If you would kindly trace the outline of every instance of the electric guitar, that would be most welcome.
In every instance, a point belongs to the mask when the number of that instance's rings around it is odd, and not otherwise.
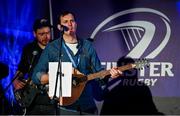
[[[73,104],[80,96],[87,82],[94,79],[99,78],[103,78],[109,75],[110,75],[110,70],[103,70],[99,72],[87,75],[87,76],[81,73],[77,70],[75,68],[74,74],[72,74],[72,92],[71,97],[60,97],[59,99],[59,103],[61,106],[65,106]],[[138,68],[136,69],[144,67],[145,65],[149,65],[148,61],[146,60],[139,60],[132,64],[128,64],[120,67],[116,67],[119,69],[117,70],[123,71],[121,72],[134,68]]]
[[[31,78],[26,79],[28,80],[22,79],[21,82],[22,80],[25,84],[25,85],[22,89],[16,90],[14,92],[15,98],[20,106],[23,108],[26,108],[30,106],[37,94],[38,92],[39,94],[40,90],[38,90],[37,86],[34,84],[33,83],[31,79]]]

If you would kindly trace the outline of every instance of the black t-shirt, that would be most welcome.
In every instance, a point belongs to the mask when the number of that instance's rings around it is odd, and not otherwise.
[[[43,50],[43,49],[40,48],[37,42],[38,41],[33,41],[33,42],[28,44],[24,47],[20,62],[18,66],[18,70],[22,72],[24,75],[28,74],[28,77],[31,77],[32,73],[34,68],[38,62],[40,57]],[[33,108],[35,104],[50,104],[50,100],[47,94],[48,93],[42,93],[38,94],[35,98],[33,102],[29,108],[29,109]],[[32,65],[32,66],[30,70],[30,65]]]
[[[33,70],[33,69],[38,62],[38,61],[43,50],[40,48],[37,42],[38,41],[33,41],[33,42],[26,45],[23,49],[23,51],[20,62],[18,66],[18,70],[22,72],[24,75],[28,73],[29,73],[29,76],[31,76],[31,74]],[[31,69],[30,67],[31,64]]]

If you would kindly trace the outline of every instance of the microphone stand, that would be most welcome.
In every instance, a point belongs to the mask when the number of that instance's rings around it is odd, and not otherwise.
[[[59,95],[60,93],[59,97],[63,96],[62,95],[62,82],[61,84],[62,80],[62,76],[64,76],[64,74],[62,72],[62,66],[61,53],[62,47],[63,35],[64,31],[60,32],[60,42],[59,53],[59,57],[57,71],[56,75],[55,88],[53,98],[53,104],[55,105],[56,111],[56,115],[57,113],[58,99],[56,95],[57,87],[58,79],[58,75],[60,80],[59,83],[60,81],[60,89],[59,87],[60,91]],[[59,113],[60,115],[60,111],[59,109]]]

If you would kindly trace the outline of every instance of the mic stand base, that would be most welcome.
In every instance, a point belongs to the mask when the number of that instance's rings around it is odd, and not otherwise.
[[[52,98],[51,102],[54,106],[55,110],[55,115],[59,114],[58,113],[57,109],[58,111],[58,98],[57,97],[53,97],[53,100]]]

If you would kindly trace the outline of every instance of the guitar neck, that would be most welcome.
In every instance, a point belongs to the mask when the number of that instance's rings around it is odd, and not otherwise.
[[[88,80],[92,80],[98,78],[103,78],[109,75],[110,75],[110,70],[103,70],[101,71],[96,73],[90,74],[87,76]],[[135,64],[129,64],[119,67],[117,67],[118,69],[119,70],[123,72],[123,71],[131,69],[135,67]]]

